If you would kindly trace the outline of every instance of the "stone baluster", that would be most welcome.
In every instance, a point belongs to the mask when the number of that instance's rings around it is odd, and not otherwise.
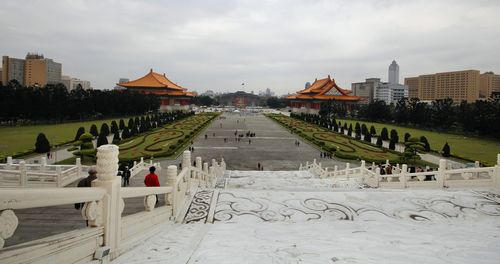
[[[500,154],[497,154],[497,162],[494,168],[494,175],[493,177],[494,185],[496,188],[500,188]]]
[[[47,163],[47,159],[45,156],[41,158],[41,164],[40,169],[41,171],[45,171],[46,169]]]
[[[336,177],[338,172],[338,167],[336,164],[334,167],[334,172],[333,176]]]
[[[75,165],[77,168],[77,173],[76,171],[77,176],[75,177],[79,178],[80,177],[82,173],[82,169],[81,158],[76,158]]]
[[[226,169],[226,164],[224,159],[222,157],[221,160],[221,167],[224,172]]]
[[[349,176],[350,170],[349,172],[350,168],[350,163],[346,163],[345,174],[346,177],[350,177]]]
[[[176,185],[177,183],[177,166],[175,165],[170,165],[167,167],[166,178],[166,185],[170,187],[172,187],[172,191],[170,194],[166,194],[165,197],[165,201],[167,205],[172,206],[172,215],[175,216],[179,208],[177,208],[176,203],[176,194],[178,191],[178,189]]]
[[[479,161],[475,161],[474,167],[477,168],[481,167],[480,166],[480,165]]]
[[[402,189],[407,187],[407,178],[408,168],[407,164],[403,164],[402,167],[401,173],[399,177],[399,180],[401,184]]]
[[[144,166],[144,157],[141,157],[140,160],[140,164]]]
[[[9,170],[10,170],[13,164],[13,159],[10,155],[8,158],[7,156],[7,160],[6,169]]]
[[[27,170],[25,161],[21,161],[19,164],[20,174],[20,186],[25,187],[27,186]]]
[[[63,186],[62,171],[62,167],[58,165],[56,167],[56,175],[57,183],[57,187],[65,187]]]
[[[381,179],[380,168],[378,167],[375,168],[376,180],[376,186],[372,186],[372,187],[376,187],[378,188],[380,184]]]
[[[389,160],[387,158],[386,161],[385,165],[389,165]]]
[[[182,169],[188,168],[192,165],[191,162],[191,152],[188,150],[187,150],[183,152],[182,163]]]
[[[445,159],[440,159],[439,166],[437,174],[436,173],[438,187],[444,187],[446,178],[445,180],[446,169],[447,163]]]
[[[202,158],[200,157],[196,157],[196,167],[199,171],[198,171],[196,173],[198,181],[199,180],[201,180],[202,174],[200,172],[198,172],[202,170]]]
[[[104,189],[107,193],[103,200],[103,218],[102,216],[104,227],[104,245],[109,246],[112,254],[119,248],[121,239],[121,214],[124,205],[121,196],[121,179],[116,177],[118,170],[118,161],[119,150],[118,146],[110,144],[100,146],[97,150],[97,163],[96,167],[97,171],[97,179],[92,182],[92,187],[99,187]],[[95,226],[96,225],[95,221],[91,221],[90,224]]]
[[[363,182],[365,181],[364,176],[365,178],[366,163],[363,159],[361,162],[360,169],[360,174]]]

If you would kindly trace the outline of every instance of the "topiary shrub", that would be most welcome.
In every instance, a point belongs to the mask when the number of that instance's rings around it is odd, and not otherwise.
[[[74,139],[74,141],[78,141],[81,135],[85,133],[85,131],[84,127],[79,127],[79,129],[78,129]]]
[[[98,136],[98,132],[97,127],[95,124],[92,124],[90,129],[89,131],[90,133],[93,137],[97,137]]]
[[[443,147],[442,152],[442,156],[445,157],[450,157],[450,154],[451,150],[449,145],[447,141]]]
[[[35,145],[35,152],[38,153],[45,153],[50,151],[50,144],[44,133],[39,133],[36,140]]]

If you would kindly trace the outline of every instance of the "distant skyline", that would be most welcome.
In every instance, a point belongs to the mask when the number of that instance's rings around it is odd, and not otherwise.
[[[346,0],[326,1],[317,0],[229,1],[180,1],[54,0],[26,1],[4,0],[0,12],[1,55],[23,58],[29,52],[38,52],[63,64],[63,74],[90,81],[95,89],[113,89],[119,78],[137,79],[152,69],[157,72],[164,73],[174,82],[195,91],[233,92],[239,90],[259,92],[269,88],[279,95],[302,90],[305,83],[331,75],[342,88],[350,89],[351,84],[375,76],[387,82],[387,68],[394,59],[400,66],[399,79],[402,84],[407,77],[438,72],[471,69],[500,73],[500,63],[496,55],[500,46],[500,24],[498,20],[500,1],[402,1],[382,0],[350,1]]]

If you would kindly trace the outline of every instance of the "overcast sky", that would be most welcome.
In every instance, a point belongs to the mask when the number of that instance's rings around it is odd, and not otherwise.
[[[350,89],[352,82],[358,82],[370,77],[379,77],[386,82],[388,66],[394,58],[400,66],[400,83],[406,77],[429,73],[467,69],[500,72],[500,60],[498,54],[500,46],[500,1],[467,0],[463,1],[391,1],[387,0],[361,1],[339,0],[323,1],[319,0],[229,1],[211,0],[199,1],[181,0],[177,1],[79,0],[2,0],[0,11],[0,52],[13,57],[24,57],[27,52],[38,52],[63,64],[63,74],[91,81],[95,89],[111,89],[120,77],[133,79],[143,76],[152,68],[157,72],[164,73],[173,81],[192,90],[202,92],[209,89],[220,92],[241,90],[258,92],[268,87],[279,94],[292,93],[303,88],[305,82],[331,75],[341,87]]]

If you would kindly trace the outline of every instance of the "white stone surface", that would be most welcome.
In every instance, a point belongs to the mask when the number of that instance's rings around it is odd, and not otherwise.
[[[215,224],[170,225],[139,247],[119,257],[113,263],[290,263],[497,263],[500,258],[500,208],[498,193],[492,195],[491,190],[393,190],[389,191],[370,189],[342,192],[324,191],[309,174],[293,172],[240,172],[230,171],[229,189],[221,189],[215,212]],[[300,191],[292,184],[303,184]],[[312,185],[307,185],[307,180],[312,181]]]

